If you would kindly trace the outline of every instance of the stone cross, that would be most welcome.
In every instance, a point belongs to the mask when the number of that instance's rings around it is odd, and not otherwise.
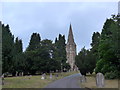
[[[96,86],[99,88],[101,88],[105,86],[104,83],[105,85],[104,81],[105,83],[104,76],[102,73],[97,73],[96,78]]]

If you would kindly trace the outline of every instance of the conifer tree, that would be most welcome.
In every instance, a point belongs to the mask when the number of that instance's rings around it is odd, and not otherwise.
[[[2,73],[10,72],[10,71],[12,67],[11,65],[12,65],[13,51],[14,41],[14,37],[10,31],[9,25],[6,25],[6,27],[3,23],[2,28]]]
[[[39,48],[40,43],[41,39],[39,34],[37,33],[33,33],[31,36],[31,37],[28,48],[27,47],[27,51],[33,50]]]

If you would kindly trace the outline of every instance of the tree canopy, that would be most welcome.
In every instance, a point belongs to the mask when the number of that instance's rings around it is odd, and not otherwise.
[[[95,70],[96,73],[100,72],[104,74],[106,78],[110,79],[119,78],[120,78],[120,46],[119,48],[120,44],[120,17],[118,14],[117,16],[113,15],[112,16],[110,19],[107,19],[103,26],[102,32],[101,33],[97,32],[94,32],[92,37],[92,41],[90,50],[86,50],[85,48],[81,49],[81,50],[77,56],[76,57],[76,64],[78,67],[81,73],[81,74],[86,75],[86,73],[90,72],[91,74],[95,68]]]

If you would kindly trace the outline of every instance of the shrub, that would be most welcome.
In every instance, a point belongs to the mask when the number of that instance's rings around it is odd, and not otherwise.
[[[95,72],[96,73],[101,72],[102,67],[103,69],[104,63],[104,59],[103,61],[102,59],[98,61],[96,65]]]
[[[108,72],[105,74],[105,78],[108,79],[114,79],[118,78],[118,72],[116,71],[112,72]]]

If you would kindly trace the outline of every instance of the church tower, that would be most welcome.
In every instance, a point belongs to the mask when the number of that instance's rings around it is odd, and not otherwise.
[[[68,39],[66,47],[67,60],[67,64],[68,62],[71,68],[71,70],[75,70],[76,68],[75,62],[76,50],[76,45],[74,41],[72,29],[71,23],[70,25],[69,32]]]

